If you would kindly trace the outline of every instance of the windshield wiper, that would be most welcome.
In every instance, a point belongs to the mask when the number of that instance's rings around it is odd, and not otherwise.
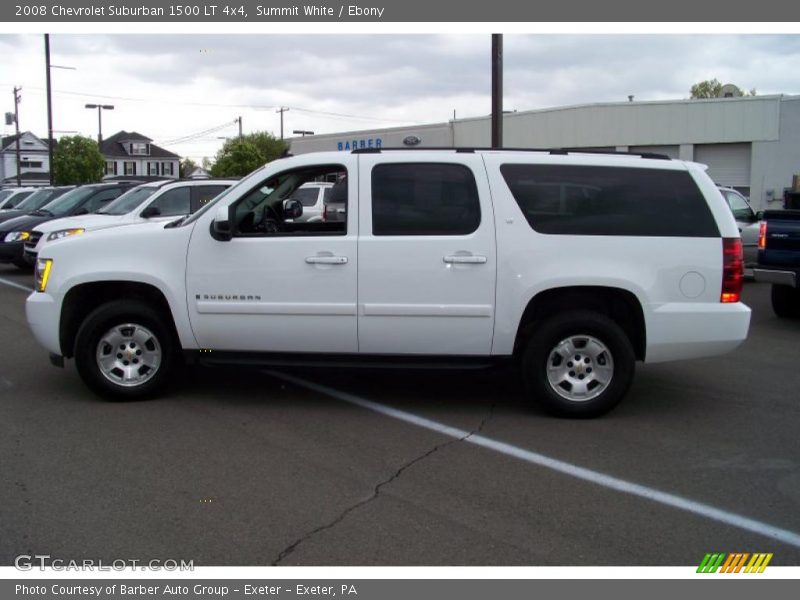
[[[34,211],[30,213],[30,214],[38,216],[54,216],[53,213],[48,210],[44,209],[38,209]]]

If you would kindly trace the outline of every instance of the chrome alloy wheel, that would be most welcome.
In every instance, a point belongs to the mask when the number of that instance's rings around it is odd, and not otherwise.
[[[552,389],[560,396],[570,401],[577,402],[587,401],[597,397],[607,389],[611,382],[614,371],[613,358],[607,347],[600,340],[588,335],[573,335],[561,341],[550,351],[547,361],[547,378]]]
[[[101,337],[96,350],[96,359],[97,365],[103,376],[114,384],[126,387],[133,387],[141,385],[153,377],[160,367],[162,360],[162,351],[158,339],[149,329],[137,324],[127,323],[114,326]]]

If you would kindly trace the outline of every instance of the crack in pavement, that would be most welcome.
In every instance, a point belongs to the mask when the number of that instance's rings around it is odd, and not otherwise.
[[[277,566],[302,544],[323,531],[331,529],[340,523],[352,512],[372,502],[378,498],[382,488],[397,480],[406,470],[429,457],[438,451],[451,445],[462,442],[472,436],[480,433],[493,416],[496,404],[492,403],[487,414],[476,428],[472,430],[466,435],[460,438],[449,440],[435,446],[431,449],[404,464],[399,468],[388,478],[376,484],[370,497],[360,501],[346,508],[334,519],[328,523],[320,526],[307,533],[282,550],[271,564],[271,566]]]

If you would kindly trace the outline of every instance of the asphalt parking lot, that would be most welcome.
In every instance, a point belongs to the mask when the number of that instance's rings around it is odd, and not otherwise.
[[[24,313],[25,291],[8,285],[31,286],[31,276],[0,265],[0,564],[10,565],[19,554],[45,554],[64,559],[184,559],[208,565],[697,565],[706,552],[774,552],[773,565],[800,565],[800,370],[797,366],[800,323],[776,319],[769,306],[769,286],[747,283],[743,300],[754,309],[750,338],[735,353],[717,358],[639,367],[628,398],[612,414],[590,421],[557,420],[526,404],[513,371],[426,371],[185,369],[166,397],[152,401],[118,404],[101,402],[82,385],[70,361],[64,370],[51,367],[44,352],[29,335]],[[688,502],[681,507],[664,500],[677,497]]]

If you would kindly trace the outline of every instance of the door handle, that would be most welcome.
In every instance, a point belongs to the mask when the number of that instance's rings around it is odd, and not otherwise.
[[[487,257],[478,255],[450,255],[443,257],[443,262],[450,264],[483,264],[487,263]]]
[[[340,265],[346,264],[348,262],[348,258],[344,256],[330,256],[323,255],[319,256],[312,256],[304,258],[307,264],[317,264]]]

